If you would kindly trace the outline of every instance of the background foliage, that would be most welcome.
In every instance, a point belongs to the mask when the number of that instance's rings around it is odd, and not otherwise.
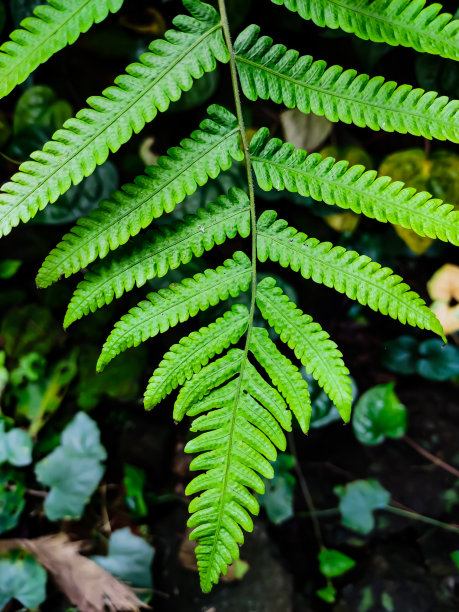
[[[130,179],[198,124],[210,102],[232,106],[226,66],[219,66],[170,109],[175,115],[160,116],[91,176],[37,216],[34,222],[1,241],[0,282],[0,534],[5,540],[18,537],[30,540],[29,549],[0,552],[0,606],[34,608],[63,611],[69,607],[65,596],[47,578],[46,572],[30,553],[49,545],[36,538],[56,533],[91,542],[92,560],[112,576],[131,583],[140,599],[152,599],[156,610],[200,610],[202,606],[244,610],[376,610],[456,610],[458,605],[458,566],[459,532],[454,536],[403,513],[412,510],[447,524],[458,522],[459,474],[457,397],[459,370],[457,332],[448,346],[421,334],[401,335],[399,326],[321,287],[309,285],[307,296],[292,272],[280,283],[285,293],[319,319],[337,340],[354,374],[357,399],[352,424],[345,428],[325,394],[313,385],[313,427],[307,440],[294,430],[287,451],[276,460],[277,475],[260,501],[264,510],[239,562],[231,569],[230,584],[222,584],[206,599],[198,591],[192,551],[184,531],[189,458],[182,452],[189,435],[185,425],[173,426],[168,400],[153,415],[144,413],[138,397],[171,339],[159,337],[134,351],[123,353],[99,375],[94,368],[106,329],[145,294],[143,290],[134,290],[122,305],[114,303],[65,333],[60,326],[73,285],[69,283],[38,292],[34,284],[37,260],[41,260],[69,226],[120,185]],[[175,0],[132,2],[49,61],[3,101],[0,111],[1,182],[94,93],[109,85],[126,63],[135,60],[153,38],[161,36],[182,4]],[[455,145],[337,125],[260,101],[244,108],[250,136],[260,125],[310,151],[319,151],[373,168],[459,206],[459,156]],[[294,194],[259,192],[260,209],[277,199],[277,209],[288,209],[290,222],[325,240],[355,249],[399,270],[417,292],[434,302],[434,308],[453,334],[458,328],[459,280],[453,248],[392,225],[383,225]],[[261,13],[256,2],[234,0],[228,3],[234,28],[256,22],[279,42],[337,63],[459,97],[459,69],[453,61],[422,57],[410,50],[362,41],[336,31],[322,30],[267,2]],[[173,214],[178,219],[244,181],[235,168],[178,206]],[[38,4],[33,0],[0,2],[0,20],[3,36]],[[147,286],[156,290],[202,269],[194,261]],[[325,546],[320,552],[311,523],[310,496],[317,511]],[[221,263],[214,254],[203,254],[206,268]],[[73,563],[82,564],[85,558],[73,551]],[[454,12],[454,1],[444,6]],[[177,340],[183,329],[170,335]],[[201,324],[210,322],[205,312]]]

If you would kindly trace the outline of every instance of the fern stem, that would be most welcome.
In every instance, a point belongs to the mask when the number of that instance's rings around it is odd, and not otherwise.
[[[230,469],[231,455],[231,448],[236,422],[237,411],[240,399],[248,355],[252,332],[256,302],[257,276],[257,227],[254,186],[251,159],[249,153],[249,149],[242,109],[235,55],[232,44],[228,18],[226,9],[225,0],[218,0],[219,9],[225,41],[230,55],[230,68],[236,112],[246,167],[248,191],[250,206],[251,230],[251,301],[245,346],[234,400],[231,424],[228,436],[228,448],[226,458],[225,472],[218,518],[214,536],[212,550],[210,554],[207,573],[202,579],[202,585],[204,592],[210,591],[211,585],[210,570],[213,565],[213,559],[215,555],[224,511],[226,491]]]

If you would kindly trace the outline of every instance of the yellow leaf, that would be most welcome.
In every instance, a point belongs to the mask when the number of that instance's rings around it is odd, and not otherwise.
[[[449,304],[453,299],[459,302],[459,266],[447,263],[438,270],[436,271],[427,284],[427,288],[429,295],[433,301],[441,301]]]
[[[423,237],[416,234],[413,230],[394,225],[393,227],[398,235],[405,243],[414,254],[420,255],[424,253],[430,246],[433,242],[432,238],[427,237]]]
[[[141,34],[152,34],[157,37],[162,37],[166,30],[166,23],[164,17],[158,10],[148,6],[145,10],[145,15],[141,21],[135,22],[125,15],[121,16],[119,22],[125,27]]]
[[[444,302],[439,301],[437,302],[433,302],[430,307],[437,317],[443,328],[445,335],[452,334],[459,330],[459,305],[451,306]]]
[[[352,233],[356,228],[360,220],[359,216],[352,212],[346,212],[330,215],[324,216],[324,221],[331,227],[337,231],[341,233],[345,232]]]

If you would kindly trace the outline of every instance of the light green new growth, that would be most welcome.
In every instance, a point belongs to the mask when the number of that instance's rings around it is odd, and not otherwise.
[[[360,38],[377,42],[385,42],[391,45],[400,45],[411,47],[420,52],[426,52],[459,61],[459,20],[453,20],[451,14],[441,12],[441,5],[437,3],[426,6],[426,0],[271,0],[274,4],[283,5],[290,10],[297,12],[302,18],[312,20],[316,25],[335,29],[339,28]]]
[[[345,422],[350,418],[352,395],[349,373],[338,348],[322,328],[292,302],[271,277],[258,278],[257,262],[274,261],[395,319],[444,335],[440,324],[423,300],[388,269],[362,255],[306,236],[268,210],[257,221],[254,181],[264,190],[284,189],[385,222],[389,222],[459,246],[459,214],[452,206],[360,167],[307,153],[277,139],[262,127],[248,144],[239,84],[248,100],[260,98],[357,126],[459,142],[459,101],[355,72],[315,61],[259,35],[258,25],[248,26],[232,45],[225,0],[218,0],[218,10],[198,0],[182,0],[189,14],[176,17],[164,40],[155,40],[145,54],[99,96],[88,99],[89,107],[79,112],[4,185],[0,198],[0,235],[7,234],[21,221],[26,221],[86,176],[193,85],[193,81],[216,68],[217,61],[229,63],[236,113],[213,104],[200,127],[135,179],[118,190],[74,226],[46,258],[36,278],[41,288],[83,270],[85,275],[76,288],[65,317],[65,326],[182,265],[225,243],[226,262],[149,295],[118,321],[103,347],[97,366],[100,371],[117,355],[242,292],[249,291],[249,308],[238,303],[206,325],[183,337],[167,351],[150,378],[144,400],[149,410],[180,386],[173,413],[174,420],[193,417],[191,430],[199,434],[187,444],[185,451],[196,454],[190,469],[202,471],[187,487],[187,495],[196,495],[189,507],[202,589],[207,593],[234,559],[260,507],[253,493],[264,493],[263,478],[272,478],[277,449],[286,449],[285,431],[291,430],[292,413],[306,434],[312,409],[307,383],[299,369],[300,362],[334,402]],[[426,7],[423,0],[273,0],[319,25],[340,28],[364,38],[458,59],[458,24],[436,4]],[[9,91],[40,63],[121,5],[121,0],[60,2],[51,0],[49,7],[37,9],[37,17],[23,22],[25,28],[0,50],[0,66],[7,75],[0,86],[0,94]],[[170,213],[201,186],[242,160],[246,172],[247,191],[234,188],[180,221],[163,220],[144,232],[153,221]],[[286,347],[271,339],[268,328],[276,330]],[[253,326],[258,309],[267,327]],[[240,251],[250,235],[251,257]]]
[[[236,58],[243,92],[251,100],[262,99],[284,104],[290,108],[297,107],[300,111],[326,117],[333,122],[353,123],[358,126],[390,132],[408,133],[430,139],[448,140],[459,143],[459,102],[437,94],[407,85],[398,86],[394,81],[386,81],[380,76],[372,78],[365,74],[358,75],[355,70],[344,70],[339,66],[329,66],[322,60],[316,61],[310,56],[300,56],[296,50],[289,50],[283,45],[273,45],[273,40],[266,36],[259,37],[260,27],[250,26],[239,35],[235,43]]]
[[[53,55],[67,45],[72,44],[77,40],[80,34],[88,31],[93,24],[103,21],[110,12],[115,14],[121,7],[124,0],[73,0],[65,2],[61,0],[49,0],[47,4],[37,6],[34,10],[34,16],[28,17],[21,22],[21,28],[12,32],[9,40],[2,44],[0,48],[0,98],[6,96],[19,84],[26,80],[29,75],[41,64],[45,62]]]

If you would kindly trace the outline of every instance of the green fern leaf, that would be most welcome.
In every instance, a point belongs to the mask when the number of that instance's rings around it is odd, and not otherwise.
[[[267,330],[263,328],[255,327],[252,330],[250,346],[250,350],[260,364],[266,371],[269,377],[273,382],[281,393],[295,416],[303,432],[307,433],[309,426],[311,415],[311,402],[307,383],[296,366],[286,357],[280,352],[274,343],[269,337]]]
[[[26,79],[40,64],[45,62],[53,55],[67,45],[75,42],[81,33],[88,31],[94,23],[98,23],[105,19],[109,12],[116,13],[120,8],[124,0],[74,0],[66,3],[56,0],[49,0],[48,4],[41,5],[35,8],[34,15],[25,19],[21,23],[21,28],[12,32],[9,40],[0,46],[0,98],[5,96]]]
[[[169,149],[167,156],[160,157],[157,165],[147,167],[145,174],[136,178],[133,184],[128,184],[113,194],[109,200],[104,201],[87,217],[81,219],[51,252],[44,262],[37,276],[36,282],[41,287],[47,287],[62,275],[67,277],[86,266],[98,257],[102,258],[137,234],[165,212],[169,213],[182,201],[211,178],[216,178],[221,170],[226,170],[232,165],[232,159],[241,159],[242,152],[239,147],[237,119],[224,108],[214,105],[208,109],[209,117],[200,124],[200,129],[192,133],[191,138],[183,139],[181,146]]]
[[[194,375],[216,355],[221,353],[232,344],[236,344],[247,329],[249,314],[248,309],[244,306],[239,304],[233,306],[231,310],[226,313],[208,326],[192,332],[170,348],[151,377],[144,398],[144,405],[146,409],[152,409],[170,393]]]
[[[280,398],[268,384],[264,387],[262,378],[245,358],[244,350],[232,349],[223,357],[208,365],[185,384],[177,399],[174,416],[181,419],[186,414],[197,417],[192,423],[191,431],[202,432],[187,444],[185,451],[189,453],[203,453],[192,461],[190,470],[206,470],[190,483],[185,491],[187,495],[202,492],[190,504],[189,509],[192,515],[188,523],[193,530],[189,538],[198,540],[196,554],[203,592],[210,591],[213,583],[217,582],[221,573],[226,573],[227,567],[239,554],[239,545],[244,541],[243,530],[252,531],[253,523],[249,513],[258,514],[259,506],[247,487],[262,495],[264,491],[264,484],[259,475],[271,478],[274,472],[268,461],[273,461],[277,454],[276,447],[281,450],[286,449],[286,439],[281,427],[290,432],[291,426],[289,413],[284,408]],[[253,396],[249,387],[253,383],[252,391],[266,393],[267,405],[261,403]],[[224,383],[238,373],[237,378],[209,393],[209,389]]]
[[[63,129],[57,131],[43,149],[32,154],[32,161],[25,161],[11,180],[2,187],[4,193],[0,195],[0,235],[6,235],[21,221],[27,221],[49,203],[53,202],[73,184],[77,184],[92,173],[96,166],[105,162],[110,152],[115,152],[131,138],[133,132],[137,133],[160,112],[166,111],[171,102],[180,98],[182,92],[190,89],[194,80],[215,69],[217,60],[228,62],[228,52],[222,36],[219,14],[212,7],[197,0],[184,0],[184,4],[193,16],[177,16],[173,22],[177,29],[166,32],[164,40],[157,40],[150,44],[149,52],[142,55],[139,61],[127,67],[126,74],[115,79],[115,85],[106,89],[101,96],[88,98],[89,107],[78,112],[76,117],[65,122]]]
[[[254,366],[247,361],[244,373],[243,384],[243,388],[256,400],[261,404],[269,409],[269,412],[273,415],[283,428],[289,431],[291,430],[291,415],[284,400],[277,390],[272,387],[258,372]]]
[[[64,321],[64,327],[68,327],[72,322],[112,301],[114,297],[118,298],[135,286],[140,287],[150,279],[163,276],[170,270],[190,261],[193,256],[200,257],[204,252],[212,249],[215,244],[221,244],[228,238],[233,238],[237,234],[246,237],[250,234],[250,213],[248,196],[241,190],[233,187],[227,196],[220,196],[215,203],[211,203],[197,211],[195,215],[187,215],[183,221],[178,221],[170,226],[165,225],[146,234],[141,241],[129,244],[90,271],[79,284],[69,305]]]
[[[236,252],[232,259],[226,260],[223,265],[215,269],[209,269],[177,284],[172,284],[166,289],[147,295],[147,299],[141,302],[120,319],[105,343],[97,364],[97,370],[100,371],[118,354],[131,347],[137,346],[141,343],[196,315],[200,311],[205,310],[230,296],[235,297],[242,291],[246,291],[250,285],[251,279],[251,261],[243,252]]]
[[[374,130],[394,131],[459,143],[459,101],[442,96],[406,85],[397,86],[394,81],[386,81],[381,77],[372,78],[364,74],[357,75],[355,70],[344,70],[339,66],[327,67],[325,61],[315,61],[309,56],[300,57],[297,51],[289,50],[283,45],[273,45],[272,39],[265,36],[259,37],[259,26],[250,26],[239,35],[234,47],[243,92],[250,100],[263,99],[285,104],[289,108],[296,107],[304,113],[312,112],[335,122],[353,123],[360,127],[368,127]]]
[[[440,12],[442,7],[437,3],[426,6],[426,0],[366,0],[359,2],[355,0],[271,0],[274,4],[283,5],[290,10],[296,12],[305,19],[311,20],[318,26],[336,29],[340,28],[346,32],[355,34],[361,39],[387,43],[394,46],[399,45],[413,48],[418,51],[437,55],[459,61],[459,20],[453,20],[451,14]]]
[[[294,146],[277,139],[269,139],[269,132],[267,128],[263,128],[254,135],[250,145],[250,153],[258,184],[263,189],[268,191],[274,188],[279,190],[286,189],[328,204],[338,206],[383,222],[390,222],[413,230],[420,235],[443,240],[459,246],[459,211],[455,211],[453,206],[432,198],[430,194],[406,187],[401,181],[394,182],[388,177],[377,177],[376,171],[366,171],[362,165],[349,166],[347,161],[336,162],[332,157],[323,158],[318,152],[310,155],[301,150],[294,150]]]
[[[305,367],[307,372],[313,375],[320,385],[335,404],[345,422],[349,422],[352,399],[351,385],[349,377],[349,372],[342,359],[342,354],[326,332],[308,315],[303,314],[289,299],[276,284],[274,279],[266,277],[257,286],[257,304],[263,316],[280,336],[281,340],[294,350],[296,356]],[[284,370],[283,379],[289,374],[288,370]],[[280,363],[276,354],[275,360]],[[307,404],[306,410],[310,412]]]
[[[311,278],[316,282],[326,285],[371,308],[400,321],[424,329],[431,330],[444,338],[442,327],[435,315],[427,306],[422,298],[408,287],[398,275],[394,275],[392,269],[383,267],[366,256],[361,256],[354,251],[348,251],[343,247],[335,247],[330,243],[311,238],[289,226],[285,220],[276,220],[278,214],[273,211],[266,211],[260,218],[258,224],[258,254],[260,261],[272,260],[279,263],[283,267],[290,267],[295,271],[300,271],[304,278]]]

